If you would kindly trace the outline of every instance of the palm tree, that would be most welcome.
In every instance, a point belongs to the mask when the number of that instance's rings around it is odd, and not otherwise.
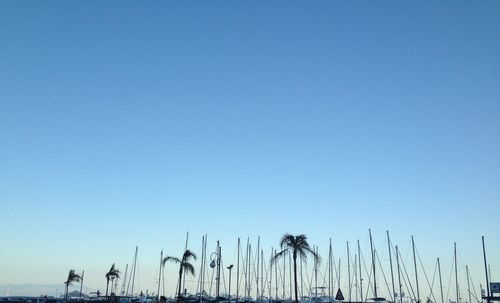
[[[110,280],[112,280],[116,278],[119,278],[120,271],[119,270],[115,268],[115,263],[113,263],[110,269],[105,275],[107,282],[106,293],[106,297],[108,297],[108,289]]]
[[[181,296],[182,283],[182,276],[183,272],[186,272],[186,274],[190,274],[194,276],[195,272],[194,266],[190,263],[190,259],[196,260],[196,255],[192,252],[190,250],[186,250],[183,255],[181,259],[175,257],[167,256],[167,257],[163,259],[163,265],[168,261],[180,264],[179,272],[178,285],[178,291],[177,296],[178,300]]]
[[[282,250],[274,255],[271,259],[271,264],[275,263],[279,258],[284,256],[285,252],[290,251],[292,252],[293,262],[294,275],[295,291],[295,302],[298,303],[298,294],[297,271],[297,256],[299,256],[305,260],[307,258],[307,254],[311,254],[313,257],[316,264],[318,264],[321,260],[319,255],[311,249],[307,241],[307,236],[303,234],[294,236],[288,233],[287,233],[282,236],[280,243],[280,246]]]
[[[77,274],[76,274],[74,269],[71,269],[68,274],[67,280],[64,282],[66,289],[65,301],[66,299],[67,301],[68,293],[68,289],[72,282],[80,282],[81,278],[81,276]]]

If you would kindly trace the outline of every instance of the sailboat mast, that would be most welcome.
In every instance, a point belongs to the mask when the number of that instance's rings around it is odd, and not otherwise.
[[[415,275],[416,284],[417,298],[417,303],[419,303],[420,302],[419,291],[418,275],[417,268],[416,259],[415,250],[414,239],[412,235],[411,238],[412,242],[413,256],[414,265]]]
[[[346,241],[347,250],[347,254],[348,270],[348,283],[349,303],[351,300],[351,277],[350,262],[350,258],[349,243],[350,242]]]
[[[301,284],[300,289],[301,297],[303,297],[304,296],[303,291],[303,263],[302,256],[299,255],[300,265],[300,272]]]
[[[127,286],[126,296],[128,296],[129,294],[129,289],[131,283],[131,290],[130,295],[132,296],[133,296],[133,292],[135,280],[135,273],[137,260],[138,246],[136,246],[133,263],[131,272],[129,282]]]
[[[353,270],[354,268],[354,284],[356,289],[355,294],[355,300],[358,301],[359,297],[358,299],[359,290],[358,292],[359,287],[358,283],[357,270],[358,257],[356,253],[355,255]]]
[[[289,259],[289,288],[290,300],[292,297],[292,275],[293,271],[292,266],[292,256],[291,252],[288,253]]]
[[[395,293],[394,277],[393,272],[392,255],[391,250],[391,244],[390,239],[389,232],[388,230],[386,231],[387,235],[388,247],[390,266],[391,275],[392,287],[392,294],[393,302],[395,299],[394,297]]]
[[[244,292],[244,296],[247,296],[248,286],[248,274],[247,274],[249,270],[248,265],[249,246],[249,238],[247,237],[246,253],[245,258],[245,267],[244,265],[245,271],[245,283]]]
[[[207,250],[208,236],[206,233],[204,242],[203,253],[204,257],[203,270],[202,277],[203,277],[202,295],[205,295],[205,287],[207,275]]]
[[[205,292],[204,288],[206,283],[207,273],[207,250],[208,236],[206,233],[205,237],[204,252],[204,258],[205,260],[203,268],[204,268],[203,271],[203,294],[205,294]]]
[[[248,250],[247,266],[248,280],[248,285],[247,283],[248,288],[247,293],[247,297],[250,298],[251,286],[252,285],[251,280],[251,249],[252,245],[250,244],[249,243]]]
[[[186,237],[184,251],[185,252],[188,248],[189,232],[187,232]],[[183,285],[182,289],[186,289],[185,285],[186,281],[186,271],[184,270],[182,285]]]
[[[402,289],[401,278],[400,271],[399,256],[399,252],[397,244],[395,248],[396,249],[396,253],[397,271],[398,275],[399,293],[400,303],[404,302],[403,301],[402,294]],[[442,303],[444,303],[443,301]]]
[[[337,275],[338,283],[338,289],[342,288],[341,287],[341,258],[339,258],[338,271],[338,277]]]
[[[467,264],[466,267],[466,271],[467,281],[468,291],[469,303],[472,303],[471,296],[470,285],[469,276],[469,272]]]
[[[438,256],[437,260],[438,270],[439,275],[440,289],[441,299],[441,303],[444,303],[444,297],[443,293],[442,280],[441,273],[440,260]]]
[[[283,300],[284,300],[286,296],[285,292],[286,282],[286,251],[283,257],[283,272],[282,281],[283,285],[282,286],[282,290]]]
[[[482,241],[483,255],[485,271],[486,281],[487,292],[486,293],[486,299],[487,303],[491,302],[490,301],[490,291],[489,282],[488,269],[486,255],[485,249],[484,236],[482,236]]]
[[[127,277],[128,265],[127,263],[126,266],[123,282],[122,281],[121,293],[122,297],[125,293],[125,289]]]
[[[331,284],[331,277],[332,271],[331,273],[332,266],[331,262],[332,256],[332,248],[331,239],[330,237],[329,244],[329,249],[328,266],[328,294],[330,299],[332,297]]]
[[[274,262],[275,268],[275,292],[276,300],[278,300],[278,277],[277,266],[277,262]],[[276,255],[276,249],[274,252],[274,255]]]
[[[258,236],[258,240],[256,254],[257,252],[256,273],[256,299],[258,302],[259,296],[259,271],[260,253],[259,255],[260,247],[260,236]]]
[[[362,285],[362,276],[361,259],[361,254],[359,240],[357,240],[358,253],[359,265],[359,276],[360,294],[360,301],[363,302],[364,302],[363,296]]]
[[[372,262],[373,273],[374,287],[374,298],[375,298],[379,297],[377,295],[376,275],[375,266],[375,256],[373,247],[373,243],[372,239],[371,230],[369,229],[370,244],[371,248]]]
[[[317,294],[318,289],[317,280],[317,273],[318,269],[316,258],[314,264],[315,281],[315,295],[316,299],[318,296],[318,292]],[[317,247],[315,247],[314,250],[317,256]]]
[[[162,272],[163,256],[163,248],[161,251],[160,258],[159,271],[158,282],[157,295],[158,303],[160,300],[160,294],[161,276]]]
[[[199,289],[199,299],[201,300],[202,295],[203,297],[204,287],[204,275],[205,257],[205,239],[206,235],[203,235],[202,238],[202,248],[201,261],[200,270]]]
[[[272,297],[272,295],[271,291],[273,286],[272,287],[273,281],[273,266],[270,261],[269,264],[269,299],[270,301]],[[274,249],[275,248],[271,247],[271,257],[268,259],[271,260],[273,259],[273,255]]]
[[[457,265],[456,248],[456,242],[454,242],[454,259],[455,275],[455,279],[456,297],[456,302],[459,303],[459,291],[458,284]]]
[[[261,299],[263,295],[264,297],[264,251],[262,248],[260,251],[260,257],[261,255],[260,262],[260,286],[261,295],[260,293]]]
[[[134,259],[133,265],[134,263],[133,270],[132,281],[131,292],[131,296],[133,296],[134,292],[135,276],[137,264],[137,258],[138,250],[138,246],[136,246],[135,254]]]
[[[239,281],[240,273],[239,275],[240,267],[240,239],[238,236],[237,258],[237,276],[236,295],[236,301],[240,300],[239,299]]]

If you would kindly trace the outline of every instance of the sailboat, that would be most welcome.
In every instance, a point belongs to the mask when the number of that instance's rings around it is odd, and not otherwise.
[[[371,254],[373,280],[374,282],[373,293],[374,297],[373,298],[369,298],[368,301],[375,302],[387,302],[386,298],[380,297],[378,295],[377,290],[377,286],[376,281],[377,283],[376,276],[376,252],[373,246],[373,241],[371,231],[371,229],[369,229],[370,244]]]

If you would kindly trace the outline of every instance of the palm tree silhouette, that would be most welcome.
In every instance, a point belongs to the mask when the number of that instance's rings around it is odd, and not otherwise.
[[[282,250],[274,255],[271,259],[271,264],[275,263],[279,258],[284,256],[285,252],[290,251],[292,252],[293,262],[294,275],[295,293],[295,302],[298,303],[298,294],[297,271],[297,255],[304,259],[307,259],[307,254],[311,254],[314,259],[316,264],[320,262],[321,260],[319,255],[311,249],[307,241],[307,236],[303,234],[294,236],[288,233],[287,233],[282,236],[280,243],[280,246]]]
[[[112,280],[116,278],[119,278],[120,271],[119,270],[115,268],[115,263],[113,263],[110,269],[105,275],[107,281],[106,292],[106,297],[108,297],[108,289],[110,280]]]
[[[182,281],[182,275],[184,271],[187,274],[195,275],[195,271],[194,267],[190,262],[191,259],[196,260],[196,255],[192,252],[190,250],[186,250],[183,255],[181,259],[175,257],[167,256],[167,257],[163,259],[163,265],[168,261],[180,264],[179,272],[178,285],[178,290],[177,295],[178,301],[181,297]]]
[[[72,282],[80,282],[81,278],[81,276],[77,274],[76,274],[74,269],[71,269],[68,274],[67,280],[64,282],[66,289],[65,301],[66,299],[67,301],[68,293],[68,289]]]

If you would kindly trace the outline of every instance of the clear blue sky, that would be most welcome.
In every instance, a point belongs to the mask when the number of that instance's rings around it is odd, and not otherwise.
[[[87,269],[89,285],[103,290],[105,270],[114,262],[122,269],[131,261],[135,245],[139,245],[143,287],[153,289],[159,252],[163,247],[168,255],[180,255],[186,232],[191,232],[190,246],[200,254],[200,237],[207,232],[212,247],[218,238],[233,256],[237,237],[260,237],[267,252],[285,232],[304,233],[325,252],[331,236],[340,255],[345,242],[359,239],[366,250],[368,227],[373,230],[377,245],[382,251],[386,229],[406,251],[411,234],[415,236],[420,252],[430,266],[437,256],[451,264],[453,241],[458,241],[461,265],[470,264],[477,283],[484,283],[480,237],[485,234],[493,273],[500,279],[500,219],[500,102],[498,70],[500,63],[500,3],[496,1],[168,1],[0,1],[0,194],[1,216],[0,283],[63,283],[69,269]]]

